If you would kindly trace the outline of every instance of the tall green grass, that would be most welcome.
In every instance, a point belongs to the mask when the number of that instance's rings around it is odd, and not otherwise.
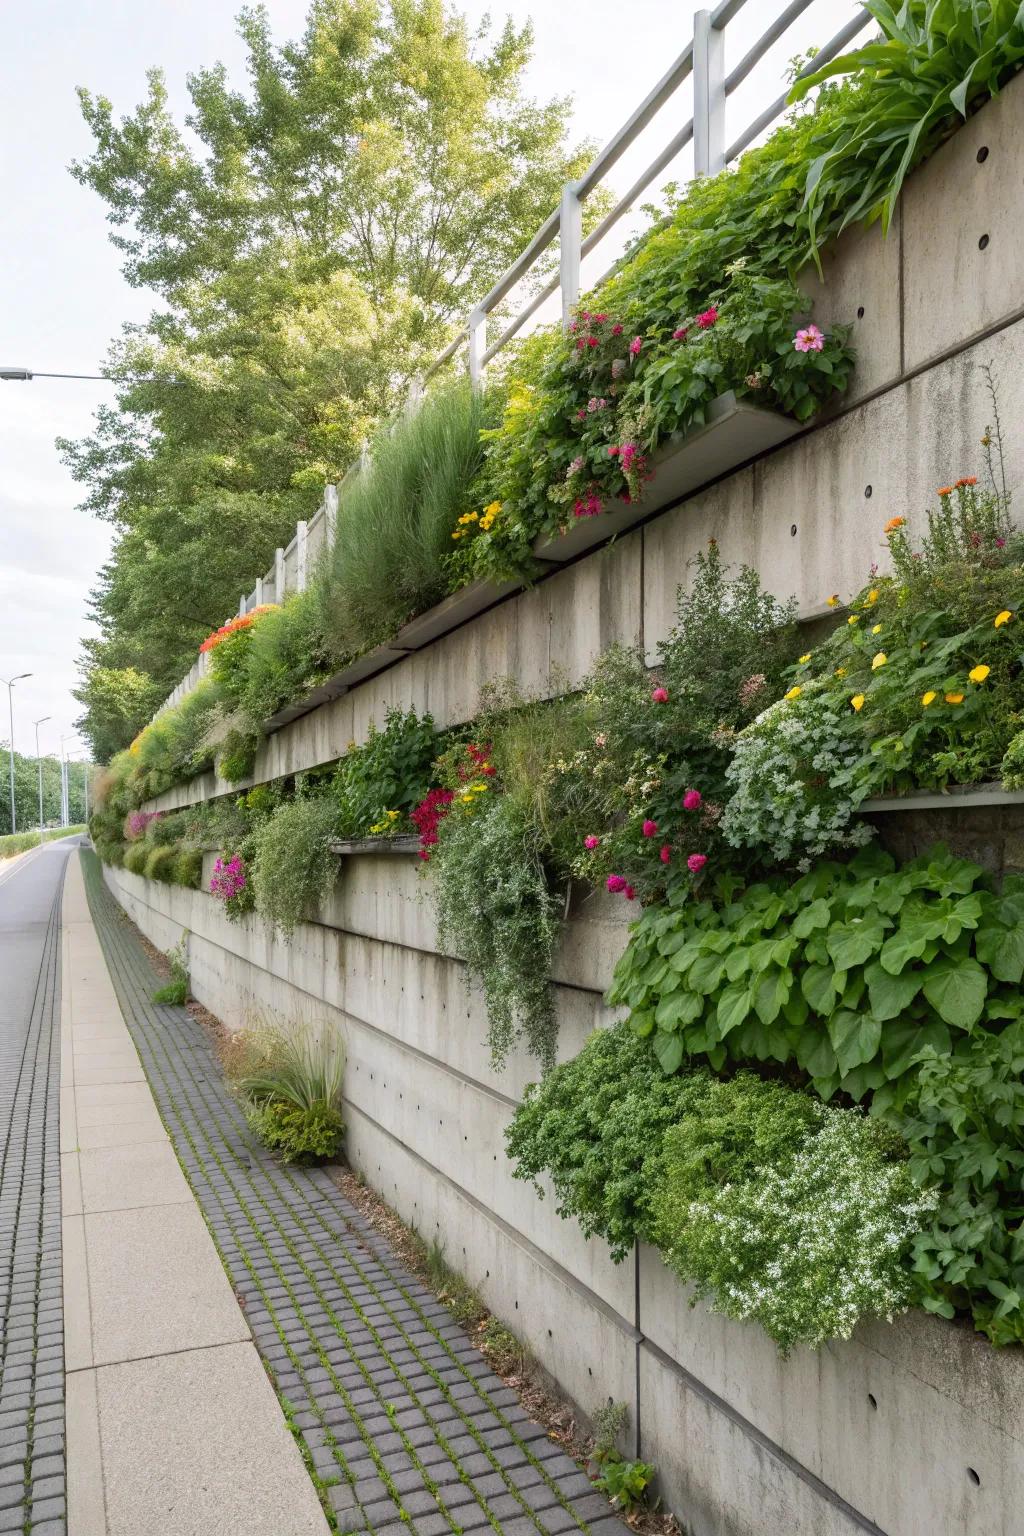
[[[339,506],[336,541],[321,586],[325,632],[332,650],[340,657],[354,656],[391,637],[406,620],[436,603],[446,594],[445,557],[454,548],[451,537],[460,514],[467,509],[469,487],[481,463],[480,431],[485,422],[485,403],[462,383],[438,391],[414,414],[404,417],[375,442],[371,466],[344,489]]]
[[[0,860],[15,856],[39,845],[40,837],[38,829],[20,833],[10,834],[0,837]],[[52,829],[44,831],[42,841],[46,842],[85,832],[84,824],[66,828]]]

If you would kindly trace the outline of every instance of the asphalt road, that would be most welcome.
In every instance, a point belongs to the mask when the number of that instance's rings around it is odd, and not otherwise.
[[[59,1137],[60,1027],[60,901],[66,864],[81,839],[42,845],[6,868],[0,863],[0,1531],[55,1536],[65,1530],[64,1384]]]

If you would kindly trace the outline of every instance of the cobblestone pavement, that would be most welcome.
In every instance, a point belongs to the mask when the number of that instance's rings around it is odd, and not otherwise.
[[[324,1172],[278,1165],[252,1138],[200,1027],[184,1009],[152,1004],[157,979],[134,928],[105,887],[96,857],[85,852],[85,877],[92,913],[123,1012],[163,1118],[246,1315],[322,1500],[338,1532],[430,1536],[490,1529],[502,1536],[558,1536],[571,1532],[625,1536],[625,1528],[577,1465],[546,1437],[433,1295],[423,1287]]]
[[[33,1536],[65,1536],[64,1382],[59,1135],[60,1031],[60,899],[69,847],[51,843],[0,874],[0,1532],[31,1532]]]

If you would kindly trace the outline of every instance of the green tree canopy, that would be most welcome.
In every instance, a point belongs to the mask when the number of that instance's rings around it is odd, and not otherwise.
[[[111,734],[110,673],[134,672],[150,679],[157,697],[172,687],[204,634],[224,620],[299,518],[311,513],[324,485],[341,477],[372,427],[398,405],[410,377],[443,346],[457,322],[524,246],[557,201],[562,182],[580,174],[593,148],[566,149],[567,100],[537,104],[523,94],[522,77],[533,44],[530,26],[475,32],[440,0],[313,0],[302,40],[277,48],[264,8],[242,10],[238,23],[248,51],[249,89],[234,90],[220,64],[191,77],[187,133],[171,119],[162,74],[152,70],[145,102],[120,121],[106,98],[79,92],[95,150],[71,172],[103,198],[128,282],[153,289],[162,301],[146,326],[126,327],[111,349],[107,370],[119,381],[116,405],[99,410],[94,433],[85,442],[60,444],[74,475],[86,487],[85,508],[116,526],[115,548],[92,597],[101,636],[83,654],[82,726],[103,756],[130,738],[131,707],[124,714],[126,735]]]

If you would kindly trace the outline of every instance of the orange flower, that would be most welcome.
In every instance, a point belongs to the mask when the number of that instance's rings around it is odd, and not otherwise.
[[[889,534],[904,526],[906,521],[902,516],[895,516],[887,522],[884,528],[884,534]]]
[[[977,476],[966,476],[960,478],[955,482],[956,488],[961,488],[977,485]]]
[[[947,692],[945,695],[945,701],[950,704],[957,705],[961,704],[964,700],[964,694],[956,692]]]
[[[941,499],[952,494],[953,487],[949,486],[938,488],[936,493]]]

